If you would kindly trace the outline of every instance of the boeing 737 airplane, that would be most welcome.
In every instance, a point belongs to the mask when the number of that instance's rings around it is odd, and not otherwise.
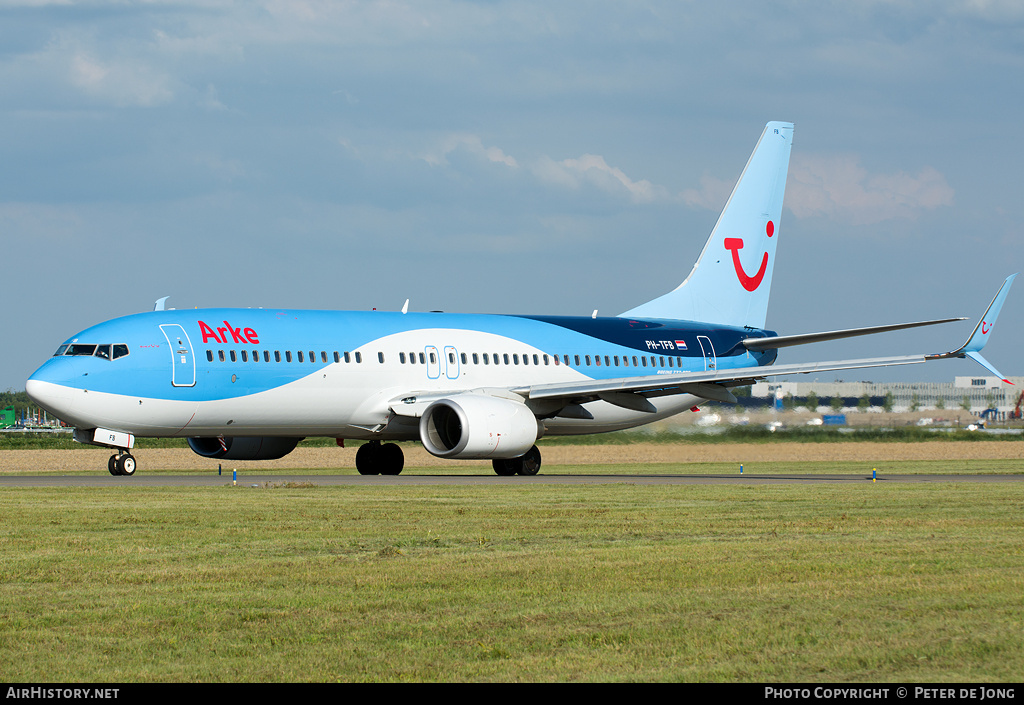
[[[403,451],[394,441],[418,439],[433,456],[454,459],[490,459],[498,475],[536,475],[542,462],[536,441],[545,435],[598,433],[636,427],[692,409],[706,400],[736,402],[730,389],[772,376],[919,363],[952,357],[971,357],[1002,378],[981,355],[1014,276],[1007,278],[965,344],[952,352],[775,366],[778,348],[952,321],[947,319],[786,336],[765,329],[794,125],[769,122],[691,272],[675,290],[614,317],[578,317],[394,312],[239,309],[165,310],[161,299],[154,310],[101,323],[72,336],[27,381],[26,390],[35,403],[74,427],[75,440],[117,450],[107,465],[111,475],[134,475],[137,466],[131,450],[136,437],[186,437],[193,452],[212,459],[251,460],[283,458],[305,437],[320,436],[369,441],[357,450],[356,467],[361,474],[398,474],[404,466]]]

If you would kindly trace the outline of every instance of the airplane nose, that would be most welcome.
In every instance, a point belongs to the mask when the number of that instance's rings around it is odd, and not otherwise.
[[[56,359],[49,361],[39,368],[26,382],[26,393],[33,402],[58,418],[63,418],[70,416],[74,397],[72,388],[68,385],[68,381],[74,378],[73,361]]]

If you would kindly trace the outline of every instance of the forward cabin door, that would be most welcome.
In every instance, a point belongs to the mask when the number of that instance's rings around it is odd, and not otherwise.
[[[171,350],[172,368],[171,384],[175,387],[189,387],[194,386],[196,382],[195,363],[192,345],[187,333],[181,325],[175,324],[160,324],[160,328]]]

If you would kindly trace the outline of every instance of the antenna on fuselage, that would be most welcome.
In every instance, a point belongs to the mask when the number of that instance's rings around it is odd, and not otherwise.
[[[408,312],[409,303],[409,299],[406,299],[406,300],[401,310],[402,313],[405,314]]]
[[[164,296],[166,297],[162,297],[155,301],[154,311],[162,311],[166,310],[165,303],[169,298],[169,296]]]

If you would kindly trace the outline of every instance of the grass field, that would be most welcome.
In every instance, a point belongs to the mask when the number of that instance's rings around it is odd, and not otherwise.
[[[0,672],[6,681],[721,681],[1019,681],[1024,662],[1024,486],[963,483],[760,486],[665,486],[321,487],[284,484],[211,488],[2,489],[1,494]],[[580,468],[545,466],[545,472],[580,472]]]
[[[874,466],[881,473],[1024,473],[1024,444],[1001,441],[977,442],[924,441],[913,443],[866,442],[850,443],[778,443],[694,444],[640,443],[598,446],[544,445],[542,474],[648,474],[655,473],[708,474],[736,474],[742,464],[746,473],[869,473]],[[355,446],[342,447],[300,447],[282,459],[269,461],[218,461],[201,457],[184,448],[141,448],[135,451],[141,476],[157,473],[186,473],[215,474],[219,464],[227,474],[236,468],[241,476],[271,473],[355,473]],[[104,475],[111,451],[92,447],[71,450],[0,450],[0,476],[19,474]],[[494,474],[489,461],[445,460],[429,455],[419,443],[403,443],[407,467],[402,474]]]

